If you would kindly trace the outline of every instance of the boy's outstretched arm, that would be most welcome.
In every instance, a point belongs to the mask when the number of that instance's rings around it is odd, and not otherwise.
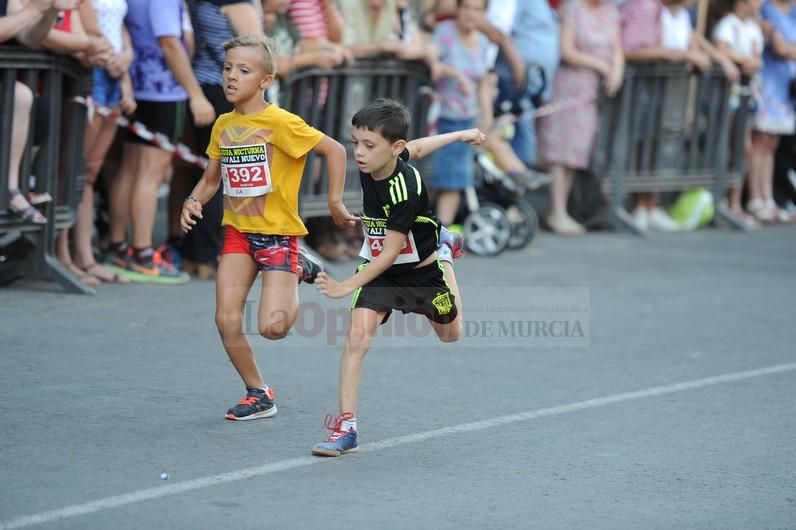
[[[202,205],[208,202],[215,194],[218,189],[221,179],[221,168],[220,161],[216,159],[210,159],[202,177],[194,188],[189,196],[184,202],[180,220],[182,230],[186,233],[196,224],[195,218],[202,219]]]
[[[406,238],[406,234],[393,230],[388,229],[384,240],[382,252],[360,271],[342,282],[338,282],[324,273],[320,273],[315,281],[318,291],[330,298],[341,298],[354,292],[357,288],[362,287],[381,274],[394,264],[402,249]]]
[[[356,225],[357,218],[349,213],[342,200],[345,183],[346,169],[346,150],[339,142],[325,135],[318,144],[312,150],[325,157],[327,161],[327,166],[329,178],[327,201],[330,212],[336,225],[342,228]]]
[[[420,159],[449,144],[456,142],[464,142],[476,145],[480,145],[485,140],[485,136],[478,128],[464,130],[438,135],[425,137],[413,140],[407,143],[406,146],[410,153],[410,160]]]

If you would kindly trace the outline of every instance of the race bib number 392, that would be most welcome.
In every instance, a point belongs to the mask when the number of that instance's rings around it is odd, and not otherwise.
[[[252,197],[264,195],[272,191],[272,185],[265,144],[255,144],[251,145],[229,146],[220,146],[222,174],[224,185],[224,194],[233,197]]]

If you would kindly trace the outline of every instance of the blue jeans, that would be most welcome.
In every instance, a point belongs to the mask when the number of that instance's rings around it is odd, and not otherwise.
[[[536,156],[536,139],[535,124],[533,118],[526,117],[517,121],[515,125],[515,134],[511,141],[511,145],[515,153],[521,161],[527,165],[531,165],[535,160]],[[527,99],[529,109],[534,108],[529,93],[520,93],[516,88],[511,77],[510,71],[502,69],[498,69],[498,103],[505,101],[517,101],[523,99]]]

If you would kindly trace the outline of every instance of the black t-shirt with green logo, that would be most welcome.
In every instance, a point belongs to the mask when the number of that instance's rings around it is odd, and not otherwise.
[[[388,178],[377,181],[369,174],[360,172],[360,178],[363,191],[363,210],[362,223],[365,234],[365,241],[361,255],[367,259],[372,259],[381,252],[386,230],[393,230],[407,235],[406,243],[395,264],[387,270],[386,274],[402,273],[415,267],[437,250],[440,223],[430,210],[428,194],[418,171],[408,163],[409,151],[405,149],[399,156],[395,170]]]

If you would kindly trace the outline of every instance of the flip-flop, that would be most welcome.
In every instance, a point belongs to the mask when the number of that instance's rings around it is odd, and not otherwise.
[[[86,274],[103,282],[109,283],[130,284],[131,280],[128,278],[110,270],[95,261],[89,265],[80,267]]]

